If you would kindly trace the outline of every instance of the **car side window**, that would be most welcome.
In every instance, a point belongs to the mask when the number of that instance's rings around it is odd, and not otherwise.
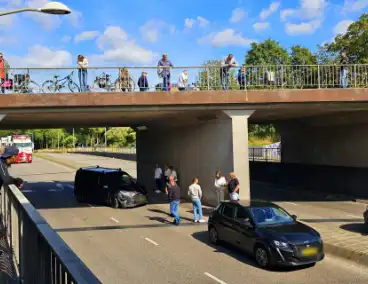
[[[236,215],[235,219],[240,222],[241,222],[247,219],[250,219],[250,215],[248,211],[243,207],[241,206],[237,206]]]
[[[234,218],[235,208],[233,206],[225,204],[223,209],[222,214],[227,217],[232,219]]]
[[[122,186],[126,186],[131,184],[131,179],[127,174],[123,174],[121,178],[121,184]]]

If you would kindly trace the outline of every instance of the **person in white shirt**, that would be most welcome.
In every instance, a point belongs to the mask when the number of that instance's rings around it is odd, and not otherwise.
[[[171,166],[169,167],[170,171],[170,177],[173,177],[176,184],[178,181],[177,173],[173,166]]]
[[[179,77],[178,82],[178,88],[181,92],[182,91],[186,90],[188,83],[188,71],[186,70],[184,70]]]
[[[87,78],[88,72],[87,74],[88,63],[88,59],[81,55],[78,55],[78,59],[77,63],[78,67],[78,74],[80,86],[80,91],[82,92],[86,92],[87,90]]]
[[[229,70],[233,67],[238,66],[238,63],[235,58],[232,54],[230,54],[226,57],[225,57],[221,64],[221,70],[220,74],[221,78],[221,83],[224,90],[228,90],[230,86],[229,74]]]
[[[224,190],[226,187],[227,183],[225,177],[223,176],[222,175],[220,170],[217,170],[215,174],[215,182],[214,180],[215,191],[217,198],[217,204],[224,200]]]
[[[171,176],[171,171],[168,165],[166,163],[165,166],[165,170],[164,174],[165,178],[165,181],[168,185],[170,174]]]
[[[158,164],[156,164],[154,176],[156,185],[156,189],[155,191],[156,193],[160,193],[162,189],[162,183],[161,185],[162,175],[163,173],[161,168],[160,168]]]
[[[199,180],[197,177],[193,179],[193,183],[189,186],[188,195],[191,198],[193,206],[193,214],[194,222],[198,222],[202,223],[206,222],[203,218],[202,207],[201,203],[202,193],[201,187],[199,184]],[[198,221],[197,218],[197,212],[198,214]]]

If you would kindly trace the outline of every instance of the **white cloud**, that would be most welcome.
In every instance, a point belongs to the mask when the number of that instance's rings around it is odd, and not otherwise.
[[[184,25],[186,29],[190,29],[193,28],[198,22],[199,27],[203,28],[207,27],[210,23],[210,21],[203,17],[199,16],[198,15],[196,19],[190,18],[186,18],[184,24]]]
[[[350,12],[359,12],[364,9],[368,7],[368,0],[345,0],[344,5],[343,11]]]
[[[225,30],[220,32],[214,33],[212,33],[198,40],[198,43],[202,44],[209,43],[214,47],[239,46],[248,46],[253,42],[257,42],[256,40],[250,39],[244,37],[239,33],[235,33],[233,29],[227,29]]]
[[[191,29],[193,27],[196,21],[195,19],[186,18],[185,21],[184,26],[186,27],[184,28]]]
[[[321,21],[319,20],[312,20],[314,21],[304,22],[303,22],[299,24],[286,23],[285,28],[285,32],[289,35],[293,36],[297,35],[301,35],[305,34],[305,35],[314,33],[320,26],[321,25]]]
[[[63,50],[52,50],[47,47],[39,45],[34,45],[28,49],[28,54],[24,56],[7,56],[7,59],[12,67],[60,67],[71,66],[72,62],[72,56],[70,52]]]
[[[238,22],[242,20],[246,15],[246,13],[243,9],[239,8],[237,8],[232,11],[232,15],[229,21],[232,23]]]
[[[74,39],[75,43],[77,43],[81,41],[85,41],[92,40],[96,39],[99,35],[99,32],[97,31],[85,31],[81,33],[77,35],[76,35]]]
[[[260,14],[260,19],[263,20],[265,19],[274,13],[278,10],[280,6],[280,2],[272,2],[268,8],[267,9],[263,9]]]
[[[162,33],[164,32],[168,32],[171,34],[175,32],[175,26],[167,24],[167,23],[161,20],[157,20],[153,19],[148,21],[142,26],[140,28],[140,32],[144,40],[150,42],[157,42],[160,38]]]
[[[66,35],[61,38],[61,42],[67,43],[71,41],[72,37],[71,39],[71,36]]]
[[[82,24],[81,23],[83,16],[81,12],[76,10],[72,10],[71,14],[69,14],[62,17],[64,17],[68,20],[73,27],[78,27]]]
[[[202,27],[207,27],[210,23],[210,21],[203,17],[199,16],[197,18],[198,23],[199,21],[199,26]]]
[[[269,28],[270,24],[269,22],[258,22],[254,24],[253,23],[253,27],[256,32],[259,32],[268,28]]]
[[[300,0],[300,7],[297,9],[286,9],[281,11],[280,14],[280,18],[284,21],[290,18],[305,19],[313,19],[317,18],[322,17],[325,9],[327,5],[327,0]]]
[[[110,61],[116,63],[150,64],[158,55],[158,54],[152,51],[146,49],[136,44],[135,40],[129,38],[128,34],[124,30],[117,26],[110,26],[105,29],[104,34],[100,36],[97,40],[97,44],[99,48],[103,51],[103,54],[91,56],[91,61],[105,63],[103,62]]]
[[[24,15],[31,18],[35,21],[42,25],[46,30],[52,30],[60,26],[61,22],[61,20],[59,16],[40,13],[25,13]],[[39,7],[43,7],[49,1],[45,0],[28,0],[27,2],[27,6],[31,8]]]
[[[351,20],[342,20],[344,21],[340,21],[333,29],[333,33],[336,35],[343,34],[345,34],[351,24],[355,22]]]

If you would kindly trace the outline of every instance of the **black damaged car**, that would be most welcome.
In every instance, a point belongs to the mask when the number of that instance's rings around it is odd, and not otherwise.
[[[291,266],[312,265],[324,258],[323,242],[318,232],[312,228],[297,221],[295,215],[291,216],[285,210],[273,203],[256,201],[243,203],[241,202],[226,201],[219,204],[215,210],[211,213],[208,223],[208,230],[211,243],[217,244],[221,241],[224,241],[255,257],[258,264],[264,268],[271,268],[275,266]]]
[[[93,167],[81,168],[76,172],[74,186],[74,193],[75,197],[78,202],[87,202],[95,204],[103,204],[111,206],[113,208],[123,208],[134,207],[147,204],[148,202],[148,197],[146,189],[127,173],[119,169],[106,168],[97,166],[98,167]]]

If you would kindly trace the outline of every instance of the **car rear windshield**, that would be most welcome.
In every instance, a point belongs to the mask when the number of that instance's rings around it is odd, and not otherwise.
[[[288,223],[293,223],[294,221],[292,217],[290,215],[280,208],[276,207],[253,207],[255,208],[250,208],[250,211],[254,221],[257,225],[264,226],[281,224]]]

